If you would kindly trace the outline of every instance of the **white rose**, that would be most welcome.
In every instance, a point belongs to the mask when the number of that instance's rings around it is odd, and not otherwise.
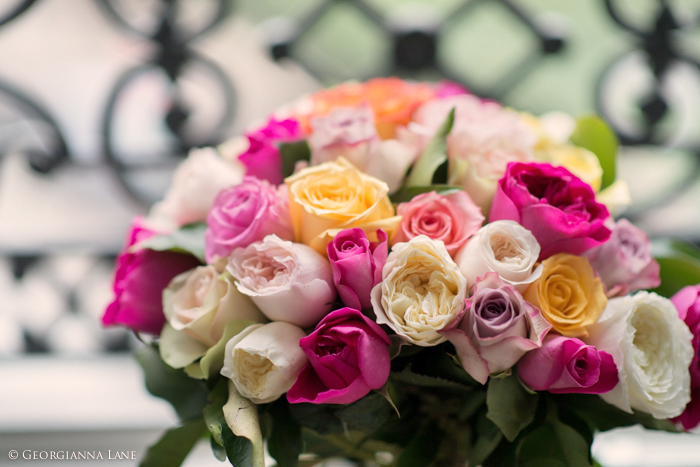
[[[160,353],[164,361],[173,368],[183,368],[203,356],[223,337],[225,327],[231,322],[240,319],[256,322],[264,322],[265,318],[248,296],[241,294],[236,288],[230,275],[226,274],[219,274],[213,266],[201,266],[174,277],[163,293],[163,307],[167,322],[161,334],[160,343]]]
[[[464,310],[467,291],[467,281],[452,259],[441,241],[435,241],[424,235],[420,235],[405,243],[398,243],[393,246],[383,270],[383,281],[373,288],[371,296],[372,304],[379,324],[386,324],[407,342],[421,346],[435,346],[447,340],[439,331],[453,324],[460,316]]]
[[[222,189],[239,184],[245,175],[245,167],[236,160],[227,160],[220,156],[213,147],[192,149],[185,160],[178,167],[175,172],[170,186],[163,200],[154,205],[147,219],[148,224],[160,231],[172,231],[184,225],[205,220],[216,196]]]
[[[236,284],[240,292],[249,296],[268,318],[274,321],[285,321],[301,327],[306,327],[314,325],[329,312],[336,295],[330,264],[327,258],[306,245],[285,241],[274,235],[268,235],[262,241],[253,243],[245,248],[237,248],[231,253],[227,270],[238,280]]]
[[[690,400],[690,381],[689,366],[694,355],[691,332],[680,318],[674,305],[670,300],[648,292],[640,292],[635,295],[610,299],[598,322],[589,328],[589,336],[585,342],[611,354],[618,368],[619,382],[610,392],[600,395],[605,401],[628,412],[634,409],[652,414],[655,418],[664,419],[680,415]]]
[[[294,383],[299,373],[309,361],[298,343],[305,335],[304,331],[295,325],[284,322],[273,322],[268,324],[250,326],[230,340],[226,345],[222,375],[232,380],[240,394],[257,404],[267,403],[275,400],[288,391]]]
[[[542,265],[533,270],[540,253],[540,246],[531,232],[514,221],[508,220],[500,220],[488,224],[479,229],[456,256],[455,260],[460,270],[467,280],[470,288],[475,284],[477,278],[485,276],[489,272],[496,272],[504,282],[513,285],[516,290],[523,293],[531,283],[540,277],[542,270]]]

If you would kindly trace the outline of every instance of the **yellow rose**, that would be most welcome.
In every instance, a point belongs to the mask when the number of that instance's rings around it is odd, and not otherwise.
[[[565,253],[560,253],[550,257],[542,262],[543,269],[541,277],[530,286],[523,295],[525,299],[539,308],[544,316],[553,326],[554,330],[567,337],[584,337],[588,336],[587,328],[597,322],[607,303],[607,298],[600,280],[595,275],[592,267],[586,258]]]
[[[308,245],[323,255],[326,255],[326,246],[340,231],[350,228],[360,228],[367,233],[371,241],[376,241],[376,230],[383,229],[392,238],[402,218],[395,215],[394,209],[387,195],[389,189],[386,183],[361,172],[345,159],[341,157],[337,160],[305,168],[285,180],[289,190],[289,203],[295,237],[295,241]]]
[[[568,170],[573,174],[591,186],[596,193],[600,190],[602,181],[603,171],[597,156],[590,151],[580,147],[568,144],[553,147],[548,151],[549,159],[554,166],[562,166]]]

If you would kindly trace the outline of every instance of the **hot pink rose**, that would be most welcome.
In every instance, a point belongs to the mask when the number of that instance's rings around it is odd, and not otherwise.
[[[131,252],[131,248],[137,243],[155,235],[155,232],[146,228],[142,225],[143,218],[136,217],[127,236],[124,248],[117,258],[113,285],[114,299],[108,306],[102,318],[104,326],[123,325],[135,331],[159,335],[165,322],[162,304],[162,293],[172,278],[181,273],[200,265],[199,261],[191,255],[171,252],[142,249]]]
[[[443,242],[449,254],[454,257],[458,251],[466,242],[482,225],[484,218],[479,207],[474,203],[466,192],[460,191],[446,195],[440,195],[433,191],[415,196],[411,201],[399,204],[397,214],[402,217],[402,222],[394,238],[394,243],[405,242],[419,235],[425,235],[434,240],[439,240]]]
[[[327,245],[327,252],[332,271],[334,283],[343,303],[352,308],[360,310],[372,307],[370,294],[373,287],[382,281],[382,270],[386,262],[388,251],[388,236],[382,229],[377,230],[378,243],[370,243],[365,232],[361,229],[355,228],[342,231]]]
[[[460,95],[466,94],[470,94],[467,88],[460,84],[453,81],[447,80],[441,80],[436,87],[436,97],[441,98],[445,98]]]
[[[659,274],[660,270],[658,262],[653,258],[651,251],[651,243],[645,232],[625,219],[620,219],[614,226],[609,240],[600,246],[588,251],[586,255],[604,283],[608,292],[608,296],[623,295],[637,290],[655,288],[661,283]]]
[[[532,389],[538,391],[548,391],[554,393],[575,393],[598,394],[608,392],[618,384],[618,372],[612,356],[606,352],[597,350],[594,346],[588,345],[576,338],[570,338],[555,334],[549,334],[542,347],[527,353],[520,361],[518,365],[518,374],[521,380]]]
[[[222,190],[217,196],[207,217],[208,228],[205,234],[207,262],[211,264],[218,258],[227,257],[235,248],[246,247],[252,243],[263,239],[268,235],[274,234],[284,240],[293,240],[294,236],[289,211],[285,187],[279,189],[264,180],[246,176],[240,185]]]
[[[693,335],[692,344],[694,351],[694,356],[690,364],[691,388],[691,400],[687,405],[683,413],[674,419],[675,422],[682,424],[686,430],[692,429],[700,424],[700,285],[684,287],[670,299],[677,309],[680,317],[688,327]]]
[[[310,362],[301,371],[294,384],[287,393],[287,398],[290,403],[310,402],[311,403],[348,404],[358,400],[366,395],[373,389],[380,389],[386,382],[390,373],[390,359],[389,348],[391,341],[383,329],[376,323],[363,315],[360,311],[350,308],[343,308],[332,312],[321,321],[310,335],[300,340],[300,345]]]
[[[299,140],[302,136],[298,121],[289,119],[279,120],[271,118],[266,126],[245,135],[249,141],[249,149],[239,156],[239,161],[246,166],[246,175],[254,176],[267,181],[275,185],[281,184],[283,180],[282,163],[277,143]]]
[[[465,314],[459,324],[441,332],[454,346],[465,370],[476,380],[485,384],[490,374],[500,373],[510,368],[527,352],[540,347],[545,336],[552,326],[541,314],[540,310],[522,298],[512,285],[505,283],[494,271],[478,279],[474,289],[474,293],[466,302]]]
[[[595,195],[590,186],[562,167],[555,167],[546,163],[510,163],[504,176],[499,181],[490,211],[489,222],[506,219],[513,220],[532,232],[541,247],[540,261],[560,252],[578,255],[609,240],[611,230],[603,224],[610,217],[607,208],[595,200]]]

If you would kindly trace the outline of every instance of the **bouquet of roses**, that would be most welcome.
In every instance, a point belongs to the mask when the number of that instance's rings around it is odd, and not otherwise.
[[[330,457],[343,457],[373,465],[592,465],[590,446],[595,432],[640,423],[651,429],[688,430],[700,422],[700,301],[698,287],[680,287],[700,281],[700,257],[691,247],[677,243],[662,243],[657,262],[646,234],[625,219],[613,220],[629,201],[625,183],[614,178],[616,139],[601,119],[553,113],[537,117],[482,100],[451,83],[427,84],[382,77],[362,83],[347,83],[312,94],[280,110],[256,129],[219,147],[193,150],[175,173],[171,188],[146,218],[136,219],[117,263],[113,301],[102,320],[154,336],[139,355],[149,391],[172,402],[183,423],[150,449],[141,465],[179,465],[197,440],[209,436],[215,456],[238,466],[265,466],[266,450],[280,466],[311,465]]]

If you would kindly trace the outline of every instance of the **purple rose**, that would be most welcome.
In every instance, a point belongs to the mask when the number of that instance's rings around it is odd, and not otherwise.
[[[683,320],[690,330],[693,336],[692,345],[694,351],[694,355],[689,368],[691,380],[691,400],[687,405],[683,413],[674,419],[674,422],[682,424],[686,430],[692,429],[700,424],[700,285],[684,287],[670,299],[679,313],[679,317]]]
[[[207,262],[211,264],[218,258],[227,257],[236,247],[246,247],[252,243],[263,239],[268,235],[274,234],[284,240],[292,240],[294,236],[290,217],[286,191],[281,190],[264,180],[246,176],[240,185],[222,190],[217,196],[207,217],[208,228],[205,234]]]
[[[123,325],[135,331],[159,335],[165,322],[162,304],[162,293],[172,278],[183,272],[199,266],[200,262],[192,255],[163,251],[156,251],[148,249],[140,249],[132,252],[131,248],[139,242],[157,234],[142,225],[142,218],[136,217],[132,223],[124,248],[116,260],[113,290],[115,298],[108,306],[102,318],[104,326]]]
[[[504,282],[494,271],[477,280],[472,297],[466,300],[466,311],[459,325],[441,332],[454,346],[465,370],[476,380],[485,384],[490,374],[500,373],[512,367],[526,352],[540,347],[545,336],[552,326],[541,314],[540,310],[522,298],[521,294],[515,290],[513,286]]]
[[[327,253],[330,261],[334,283],[343,303],[351,308],[362,310],[372,307],[370,294],[373,287],[382,281],[382,271],[388,255],[388,236],[382,229],[377,230],[378,243],[370,243],[364,231],[358,228],[342,230],[327,246]]]
[[[607,241],[611,232],[604,224],[609,217],[607,207],[595,201],[595,195],[590,186],[562,167],[555,167],[546,163],[509,163],[505,174],[499,181],[490,211],[489,222],[506,219],[513,220],[532,232],[541,247],[540,261],[560,252],[578,255]]]
[[[360,311],[350,308],[343,308],[332,312],[321,321],[310,335],[300,340],[300,346],[310,361],[301,371],[294,384],[287,393],[287,398],[290,403],[308,402],[313,403],[348,404],[358,400],[366,395],[373,389],[380,389],[386,382],[390,373],[390,361],[389,348],[391,341],[383,329],[376,323],[363,315]]]
[[[246,175],[253,176],[267,181],[275,185],[281,184],[283,180],[282,163],[277,143],[299,140],[302,136],[298,121],[289,119],[277,120],[271,117],[266,126],[245,135],[249,141],[249,149],[240,155],[238,160],[246,166]]]
[[[653,258],[651,251],[651,243],[645,232],[625,219],[620,219],[615,225],[609,240],[600,246],[586,252],[591,264],[598,273],[608,292],[608,296],[621,296],[637,290],[655,288],[661,283],[659,274],[660,270],[658,262]]]
[[[612,356],[608,352],[598,351],[593,345],[587,345],[579,339],[566,337],[556,334],[549,334],[545,340],[543,346],[526,354],[520,361],[518,365],[518,375],[525,384],[535,391],[548,391],[554,393],[575,393],[598,394],[605,393],[613,389],[618,384],[618,372]]]

